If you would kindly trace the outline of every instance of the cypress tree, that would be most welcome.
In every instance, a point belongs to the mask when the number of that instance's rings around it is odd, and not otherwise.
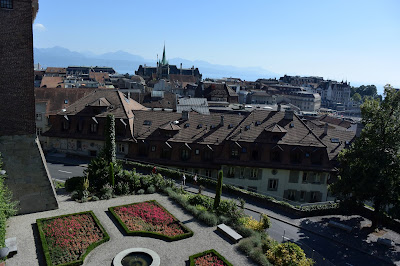
[[[104,152],[105,158],[108,163],[112,163],[115,164],[116,160],[116,153],[115,132],[115,120],[114,115],[110,114],[108,114],[106,119],[105,136],[105,143]]]
[[[219,206],[221,198],[223,181],[223,174],[222,170],[220,170],[218,176],[218,181],[216,189],[216,195],[214,201],[214,209],[217,209]]]

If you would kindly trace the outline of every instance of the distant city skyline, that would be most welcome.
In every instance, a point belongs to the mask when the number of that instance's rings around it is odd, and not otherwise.
[[[107,1],[61,1],[39,0],[40,7],[38,15],[33,26],[34,36],[34,47],[41,48],[60,46],[74,51],[98,54],[122,50],[156,62],[157,54],[161,57],[163,46],[165,41],[167,58],[180,58],[205,61],[215,64],[242,67],[259,67],[278,74],[323,76],[325,79],[346,80],[356,84],[374,84],[380,86],[389,83],[395,87],[400,87],[400,17],[397,13],[400,9],[400,1],[256,1],[239,4],[228,1],[204,1],[200,3],[188,1],[114,1],[111,6]]]

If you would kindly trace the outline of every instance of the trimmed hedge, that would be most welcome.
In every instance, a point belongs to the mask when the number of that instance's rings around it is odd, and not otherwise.
[[[80,258],[79,260],[67,263],[61,264],[57,264],[57,266],[71,266],[82,265],[86,256],[95,248],[105,242],[109,241],[110,239],[109,235],[103,227],[100,222],[92,211],[87,211],[83,212],[75,213],[63,215],[53,217],[38,219],[36,221],[40,236],[41,242],[47,265],[52,266],[52,264],[49,250],[45,235],[42,228],[43,222],[47,220],[51,220],[57,218],[65,217],[73,215],[87,214],[91,215],[96,224],[100,229],[104,235],[103,239],[91,244]]]
[[[265,195],[250,191],[231,185],[223,184],[223,190],[228,193],[246,200],[254,200],[266,207],[275,207],[302,217],[306,217],[324,215],[330,215],[343,213],[339,208],[339,204],[329,204],[314,206],[307,206],[300,208],[285,201],[279,201],[270,196]],[[153,168],[153,166],[149,164],[144,164],[136,162],[120,160],[122,164],[138,171],[148,172],[150,173]],[[180,181],[181,179],[181,174],[179,171],[173,170],[163,167],[157,167],[157,171],[164,176],[173,179]],[[213,190],[217,187],[217,180],[209,179],[211,178],[198,177],[198,184]],[[187,178],[193,175],[187,174]]]
[[[160,207],[166,212],[172,216],[176,221],[186,232],[186,233],[172,237],[171,237],[158,233],[146,231],[131,231],[119,217],[114,211],[114,208],[120,207],[124,207],[133,205],[141,203],[145,203],[144,202],[140,202],[116,206],[108,208],[108,209],[116,219],[118,222],[124,229],[127,235],[134,236],[152,237],[155,238],[171,242],[191,237],[194,233],[174,216],[155,200],[151,200],[149,201],[144,201],[146,202],[150,202],[154,203]]]
[[[202,252],[189,256],[190,266],[195,266],[195,259],[197,258],[208,254],[211,253],[215,255],[220,259],[228,266],[233,266],[233,264],[232,264],[228,261],[220,254],[215,250],[213,249]]]

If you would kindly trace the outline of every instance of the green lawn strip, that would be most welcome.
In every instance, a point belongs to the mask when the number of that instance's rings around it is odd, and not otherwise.
[[[96,224],[100,229],[104,235],[103,239],[94,243],[90,244],[79,260],[74,261],[67,263],[61,264],[57,264],[57,266],[69,266],[82,265],[86,256],[95,248],[101,244],[110,240],[110,238],[106,231],[100,222],[92,211],[84,211],[86,212],[75,213],[46,218],[38,219],[36,221],[39,232],[43,250],[45,255],[46,263],[49,266],[53,265],[51,260],[50,253],[48,245],[43,229],[43,222],[49,220],[75,215],[86,214],[90,214]]]
[[[228,261],[220,254],[215,250],[213,249],[205,251],[189,256],[190,266],[195,266],[195,259],[201,257],[210,253],[214,254],[215,255],[221,260],[228,266],[233,266],[233,264],[232,264]]]
[[[111,207],[108,209],[113,215],[119,223],[124,229],[127,234],[131,236],[136,236],[151,237],[167,241],[175,241],[187,238],[193,236],[193,231],[192,231],[187,227],[173,215],[160,204],[155,200],[152,200],[148,201],[140,202]],[[162,209],[173,217],[176,221],[187,233],[171,237],[159,233],[147,231],[131,231],[114,211],[114,208],[130,206],[135,205],[140,203],[144,203],[145,202],[149,202],[154,203],[158,206],[162,208]]]

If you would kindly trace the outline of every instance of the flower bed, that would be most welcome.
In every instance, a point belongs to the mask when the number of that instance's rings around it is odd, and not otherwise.
[[[47,265],[61,265],[65,266],[70,265],[79,265],[83,264],[84,258],[97,246],[109,240],[109,236],[108,235],[92,211],[77,213],[54,217],[41,219],[36,220]]]
[[[213,250],[209,250],[190,256],[189,258],[190,262],[190,266],[231,266],[233,265],[229,262],[221,255],[216,251],[212,249]]]
[[[148,236],[170,241],[180,240],[181,239],[191,237],[194,233],[185,226],[157,202],[155,200],[149,201],[113,207],[109,208],[110,211],[122,226],[128,235],[133,235]]]

